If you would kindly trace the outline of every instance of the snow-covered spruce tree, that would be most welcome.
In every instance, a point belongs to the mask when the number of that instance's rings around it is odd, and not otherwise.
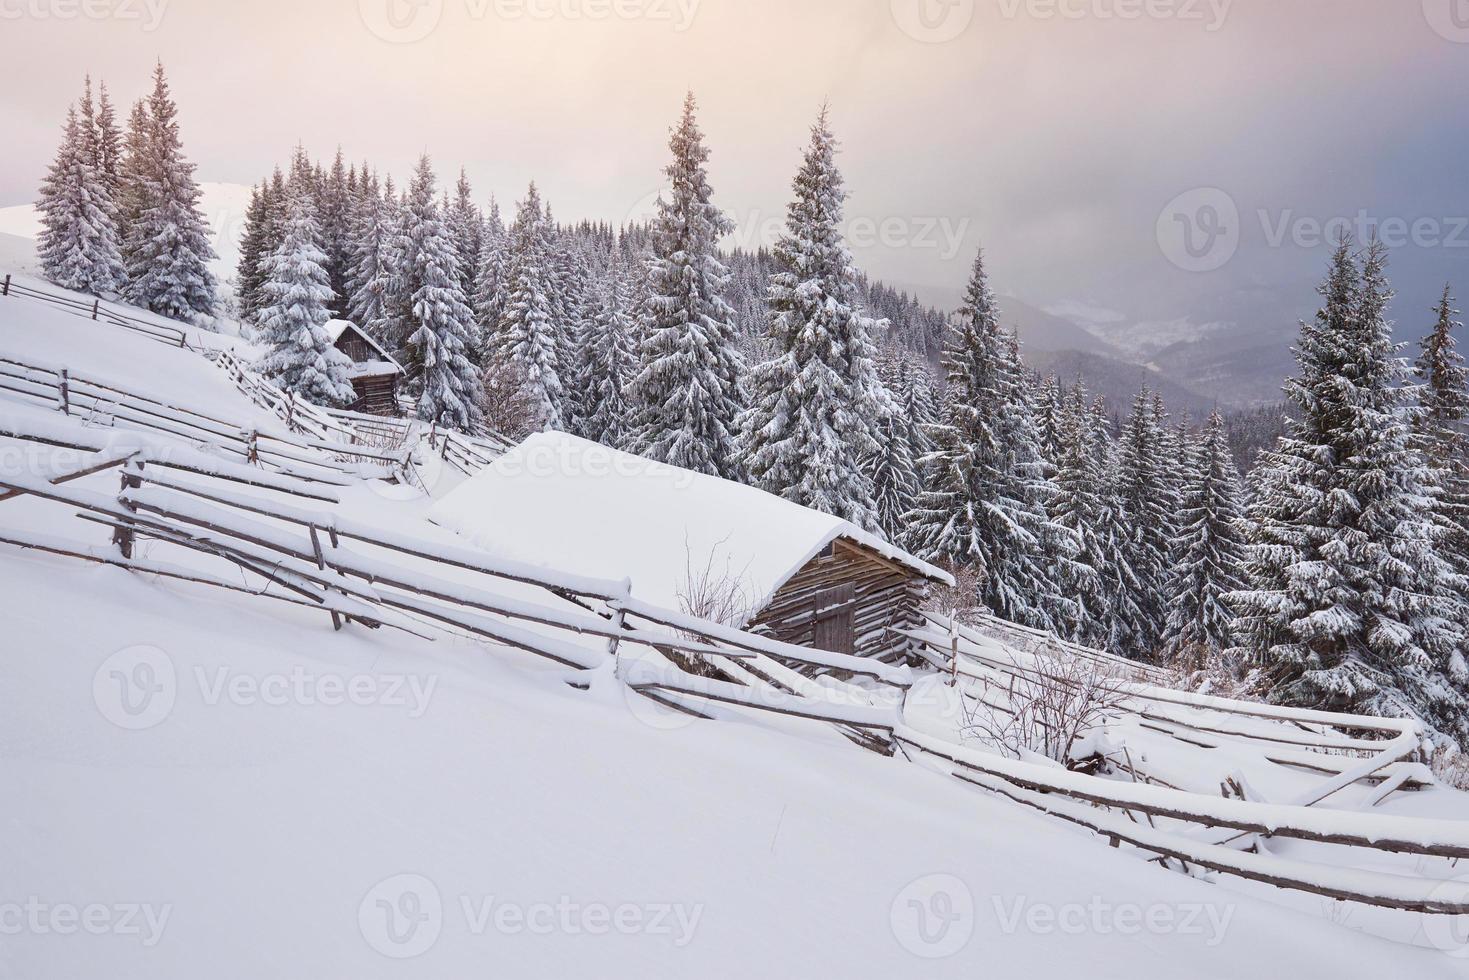
[[[876,428],[879,449],[866,464],[872,478],[874,499],[880,531],[888,540],[902,545],[907,537],[909,528],[908,517],[921,493],[917,461],[913,458],[898,406],[895,402],[882,416]]]
[[[385,323],[392,273],[390,250],[395,233],[399,225],[396,201],[390,191],[385,198],[375,173],[364,178],[355,206],[349,283],[351,295],[349,318],[381,342],[388,336]]]
[[[408,359],[416,375],[414,382],[419,392],[418,419],[467,431],[480,419],[481,380],[469,354],[476,342],[476,325],[459,283],[457,256],[450,231],[435,200],[435,179],[428,156],[421,156],[409,188],[397,258],[407,303],[407,322],[411,329],[407,339]]]
[[[1216,410],[1208,420],[1197,470],[1184,488],[1179,530],[1173,549],[1176,561],[1163,645],[1171,657],[1202,665],[1233,645],[1233,615],[1224,598],[1244,588],[1246,542],[1243,533],[1239,474],[1229,446],[1223,418]]]
[[[1062,387],[1056,375],[1052,374],[1046,376],[1041,382],[1035,397],[1036,418],[1042,453],[1053,467],[1058,465],[1062,452],[1062,431],[1064,423],[1065,399]]]
[[[327,258],[325,266],[334,295],[332,310],[334,316],[343,317],[347,315],[352,300],[351,277],[353,255],[352,240],[352,199],[348,185],[348,175],[341,148],[338,147],[331,170],[318,188],[316,197],[322,236],[322,246]]]
[[[1111,640],[1115,653],[1142,661],[1158,658],[1165,624],[1174,520],[1179,504],[1175,491],[1173,469],[1164,458],[1169,449],[1166,428],[1159,425],[1150,394],[1145,388],[1136,398],[1122,434],[1118,455],[1118,492],[1127,525],[1125,550],[1126,563],[1133,580],[1132,593],[1116,605]]]
[[[210,244],[208,227],[198,208],[199,190],[194,177],[194,165],[184,158],[180,140],[176,106],[170,94],[161,62],[154,71],[154,90],[138,123],[143,127],[140,140],[129,149],[139,154],[124,170],[134,185],[126,192],[136,210],[136,217],[124,230],[123,256],[129,280],[123,293],[127,301],[167,317],[191,321],[212,315],[216,305],[216,285],[207,264],[217,256]]]
[[[531,404],[536,405],[537,428],[562,429],[564,393],[560,375],[560,347],[547,290],[548,239],[539,191],[533,182],[518,208],[516,220],[510,232],[504,308],[485,355],[486,370],[505,371],[524,382]]]
[[[927,372],[905,350],[889,347],[879,361],[879,374],[891,397],[877,427],[878,452],[866,465],[873,478],[875,500],[881,529],[888,540],[912,551],[911,528],[907,517],[925,488],[922,461],[933,449],[927,430],[936,422],[929,401]]]
[[[263,302],[261,287],[265,280],[264,263],[279,244],[279,220],[277,202],[273,195],[280,189],[266,180],[252,189],[251,197],[245,216],[236,275],[236,287],[241,318],[247,322],[258,322],[258,314]]]
[[[635,323],[630,311],[630,291],[625,270],[614,260],[587,347],[590,356],[588,379],[592,409],[584,427],[587,438],[617,449],[625,448],[629,437],[630,412],[626,397],[626,389],[636,370]]]
[[[1449,286],[1445,286],[1432,331],[1422,342],[1416,372],[1420,393],[1420,407],[1415,426],[1421,449],[1435,469],[1441,492],[1438,511],[1443,532],[1438,549],[1459,575],[1469,573],[1469,374],[1457,349],[1454,331],[1462,328]]]
[[[709,153],[695,117],[696,103],[691,93],[686,97],[681,122],[673,131],[669,145],[673,158],[664,172],[670,181],[667,199],[661,198],[652,226],[652,257],[648,263],[645,298],[641,306],[639,372],[627,390],[634,411],[631,445],[640,455],[698,472],[734,479],[742,475],[736,460],[737,420],[742,407],[740,381],[744,368],[735,340],[734,311],[723,298],[730,277],[716,250],[719,240],[733,228],[730,220],[714,205],[706,169]]]
[[[835,515],[870,530],[879,530],[871,478],[862,465],[878,448],[873,431],[887,395],[876,378],[870,334],[876,326],[857,305],[856,274],[841,233],[845,189],[834,159],[837,146],[823,107],[794,184],[795,198],[789,208],[785,232],[773,250],[781,271],[772,276],[768,287],[769,338],[776,355],[752,372],[750,409],[739,418],[740,462],[754,485],[803,505]]]
[[[476,294],[476,280],[484,233],[484,220],[479,209],[473,202],[473,192],[465,171],[461,168],[453,202],[448,212],[448,221],[459,262],[458,273],[463,294],[472,300]]]
[[[1466,433],[1466,422],[1469,418],[1469,378],[1453,332],[1462,328],[1450,289],[1447,284],[1436,312],[1434,328],[1422,342],[1416,373],[1420,393],[1414,428],[1419,447],[1432,471],[1438,490],[1435,511],[1438,551],[1453,573],[1444,579],[1444,599],[1454,609],[1450,618],[1459,628],[1451,646],[1437,654],[1435,668],[1455,695],[1445,697],[1463,707],[1463,713],[1469,714],[1469,666],[1466,662],[1466,633],[1469,629],[1469,537],[1469,437]],[[1469,733],[1459,711],[1448,709],[1440,720],[1444,728],[1457,736],[1462,744],[1469,745]]]
[[[507,297],[506,286],[508,263],[508,240],[498,204],[492,196],[489,215],[486,220],[478,258],[472,305],[481,329],[482,342],[487,349],[493,345],[492,338],[501,318]]]
[[[1101,646],[1109,640],[1110,607],[1108,584],[1113,582],[1114,563],[1118,559],[1120,528],[1111,494],[1111,458],[1105,428],[1096,427],[1085,388],[1079,379],[1057,418],[1056,494],[1051,499],[1048,512],[1053,520],[1070,531],[1078,547],[1073,562],[1057,571],[1060,585],[1074,602],[1068,616],[1055,627],[1062,636],[1080,642]]]
[[[99,83],[99,96],[96,117],[96,164],[99,176],[113,205],[112,217],[115,225],[121,220],[120,201],[122,180],[123,136],[117,124],[115,111],[105,83]]]
[[[331,291],[314,203],[303,187],[292,187],[280,246],[260,261],[263,279],[260,289],[263,304],[258,312],[259,338],[266,350],[258,366],[260,371],[287,391],[315,404],[342,406],[352,403],[356,397],[349,378],[350,359],[335,348],[329,330]]]
[[[99,169],[96,136],[89,81],[80,119],[74,107],[69,108],[62,142],[41,189],[38,204],[43,227],[36,247],[45,278],[65,288],[98,295],[113,294],[123,286],[124,276],[113,218],[115,207]]]
[[[1302,416],[1287,422],[1288,433],[1263,460],[1250,513],[1250,589],[1229,598],[1240,614],[1235,626],[1246,647],[1262,661],[1279,703],[1393,716],[1418,715],[1443,728],[1452,726],[1454,693],[1434,666],[1447,660],[1457,633],[1442,595],[1449,568],[1435,552],[1433,474],[1413,445],[1401,384],[1405,371],[1385,313],[1391,293],[1385,278],[1386,249],[1374,241],[1360,270],[1348,240],[1340,242],[1321,290],[1325,303],[1312,323],[1303,323],[1296,352],[1301,374],[1286,389]]]
[[[975,261],[964,303],[952,325],[944,354],[949,396],[949,417],[931,430],[937,448],[929,457],[933,479],[910,515],[913,542],[924,557],[977,572],[979,601],[1004,620],[1052,630],[1072,615],[1057,576],[1057,567],[1071,562],[1077,547],[1072,533],[1050,518],[1047,509],[1058,489],[1048,477],[1027,396],[1017,348],[1003,330],[980,252]]]

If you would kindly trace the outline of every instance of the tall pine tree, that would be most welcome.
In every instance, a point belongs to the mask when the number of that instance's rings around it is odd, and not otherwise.
[[[872,531],[879,528],[872,478],[863,465],[879,448],[873,432],[886,396],[876,378],[871,332],[876,325],[857,307],[857,277],[841,233],[845,188],[835,162],[837,144],[823,107],[794,184],[795,198],[789,208],[785,232],[774,249],[781,270],[771,277],[768,293],[769,339],[776,355],[753,371],[751,408],[741,417],[741,462],[753,484],[800,504],[835,515]]]
[[[649,261],[640,327],[639,372],[629,387],[628,396],[634,407],[632,446],[643,456],[702,473],[735,479],[741,473],[735,461],[737,419],[741,409],[740,380],[744,367],[735,342],[734,312],[723,297],[730,277],[717,252],[718,241],[733,228],[731,222],[713,203],[706,167],[709,155],[695,117],[696,104],[691,92],[685,99],[683,115],[669,142],[673,159],[664,172],[671,181],[667,199],[661,198],[652,227],[652,257]]]
[[[189,321],[213,315],[216,303],[216,285],[207,263],[217,257],[210,243],[208,227],[198,208],[200,192],[194,177],[194,166],[183,157],[176,107],[170,94],[162,63],[155,68],[154,89],[145,110],[134,115],[134,127],[141,127],[130,142],[130,159],[125,171],[132,185],[124,192],[136,214],[125,230],[123,255],[129,280],[124,293],[128,301],[167,317]]]
[[[970,567],[978,573],[979,601],[1003,619],[1038,628],[1055,629],[1074,615],[1058,578],[1058,567],[1070,563],[1077,548],[1073,534],[1050,518],[1047,509],[1058,490],[1049,477],[1024,387],[1025,378],[1016,346],[1000,325],[999,311],[989,285],[982,251],[975,261],[965,301],[951,330],[944,357],[948,380],[949,414],[945,422],[931,429],[937,448],[930,458],[933,484],[920,497],[910,518],[919,553],[957,567]]]
[[[298,185],[292,188],[282,240],[275,250],[261,261],[263,280],[260,288],[263,304],[257,316],[262,330],[258,339],[267,348],[258,368],[282,388],[316,404],[342,406],[352,403],[356,397],[349,379],[350,359],[335,347],[328,326],[332,294],[315,206],[306,189]]]

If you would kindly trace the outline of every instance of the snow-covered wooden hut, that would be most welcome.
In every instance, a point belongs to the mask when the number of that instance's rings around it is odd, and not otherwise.
[[[847,522],[747,486],[648,461],[561,433],[535,434],[449,494],[432,509],[430,519],[486,549],[521,560],[606,579],[630,578],[634,596],[668,608],[690,612],[810,647],[891,660],[905,657],[910,643],[892,628],[919,624],[919,610],[931,583],[950,583],[949,575]]]
[[[348,374],[358,399],[351,407],[355,411],[378,415],[391,416],[400,414],[396,397],[398,385],[405,372],[401,365],[364,331],[351,321],[342,319],[328,321],[327,328],[337,349],[348,356],[354,362]]]

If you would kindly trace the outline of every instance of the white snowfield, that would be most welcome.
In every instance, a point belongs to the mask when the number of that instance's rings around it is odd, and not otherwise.
[[[109,528],[77,518],[82,503],[117,509],[121,474],[155,477],[124,500],[205,517],[254,505],[343,536],[324,553],[374,576],[340,576],[341,608],[367,609],[395,575],[427,577],[430,563],[359,539],[431,554],[442,593],[543,617],[542,627],[484,612],[483,620],[557,641],[581,671],[402,612],[382,629],[334,628],[328,611],[163,576],[168,569],[248,585],[259,581],[211,557],[140,537],[134,556],[161,571],[150,575],[0,543],[0,978],[692,977],[1015,978],[1465,977],[1469,962],[1462,920],[1340,903],[1225,875],[1162,869],[1133,845],[1109,849],[1104,838],[951,776],[992,777],[931,755],[885,757],[857,748],[831,725],[734,702],[749,688],[679,677],[634,654],[616,677],[603,635],[566,636],[565,625],[594,627],[602,618],[529,583],[552,567],[573,593],[606,595],[608,607],[659,614],[638,587],[657,567],[610,568],[607,549],[580,555],[576,538],[478,551],[439,521],[451,507],[419,492],[374,481],[319,487],[319,500],[221,481],[208,505],[187,495],[210,480],[211,446],[131,431],[101,411],[80,417],[0,387],[0,429],[33,437],[0,436],[0,480],[81,503],[0,494],[0,537],[116,556]],[[1233,779],[1279,823],[1429,840],[1464,841],[1466,796],[1437,786],[1369,802],[1382,788],[1353,784],[1301,818],[1296,805],[1333,777],[1268,760],[1305,757],[1316,730],[1263,717],[1205,724],[1206,702],[1177,694],[1109,727],[1103,741],[1126,745],[1138,767],[1174,775],[1175,789],[1093,779],[1138,806],[1212,799],[1220,816],[1250,819],[1261,810],[1219,797],[1219,783]],[[202,357],[32,302],[0,298],[0,356],[84,373],[267,431],[280,424]],[[953,691],[940,675],[895,670],[851,685],[810,679],[753,652],[728,671],[765,670],[851,724],[895,725],[904,738],[1020,779],[1064,770],[1004,759],[959,736]],[[1313,840],[1271,838],[1277,865],[1338,863],[1343,882],[1442,879],[1445,895],[1469,882],[1445,857],[1363,852]],[[632,688],[683,683],[708,722],[663,708]],[[113,468],[57,485],[50,481],[134,451],[191,469]],[[298,524],[251,514],[261,549],[302,540]],[[480,529],[529,508],[575,504],[550,494],[472,516]],[[1138,837],[1179,829],[1075,803],[1079,817],[1123,819]],[[973,640],[971,669],[1023,655],[997,640]],[[426,453],[420,476],[441,497],[453,487]],[[1322,766],[1350,770],[1359,757],[1311,754]],[[1216,846],[1239,832],[1220,826],[1194,835]],[[494,566],[496,586],[452,562]],[[1188,724],[1192,744],[1163,733]]]

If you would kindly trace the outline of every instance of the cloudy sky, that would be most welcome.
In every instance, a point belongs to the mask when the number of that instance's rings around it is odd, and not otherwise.
[[[0,160],[0,205],[30,201],[84,72],[105,79],[122,103],[142,95],[153,60],[162,57],[181,107],[186,147],[204,180],[252,183],[301,141],[320,156],[336,149],[400,175],[427,149],[444,175],[465,166],[479,194],[512,201],[534,177],[562,217],[618,220],[646,214],[658,189],[667,133],[687,87],[699,95],[717,196],[750,244],[778,227],[809,123],[826,100],[843,143],[855,251],[864,268],[943,303],[958,292],[974,248],[984,244],[1000,289],[1038,305],[1102,318],[1278,323],[1284,335],[1311,307],[1311,289],[1325,259],[1326,222],[1381,223],[1395,250],[1399,319],[1416,330],[1445,278],[1469,295],[1469,0],[251,0],[0,0],[0,110],[6,145]]]

